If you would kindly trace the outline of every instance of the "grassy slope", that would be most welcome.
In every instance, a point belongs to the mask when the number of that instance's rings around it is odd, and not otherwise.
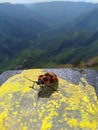
[[[79,67],[83,67],[98,68],[97,61],[98,60],[94,60],[94,64],[93,64],[90,66],[86,65],[86,63],[91,57],[95,59],[94,57],[97,57],[98,53],[97,48],[98,48],[97,31],[96,33],[92,33],[84,31],[80,31],[82,32],[77,32],[69,34],[62,35],[58,37],[59,36],[51,35],[53,36],[46,34],[45,36],[44,34],[38,39],[35,42],[29,41],[21,43],[24,44],[24,50],[23,48],[20,52],[16,50],[18,53],[4,63],[1,62],[0,67],[1,68],[0,70],[1,72],[5,70],[14,69],[34,68],[43,68],[60,67],[60,66],[64,67],[68,66],[73,67],[71,66]],[[10,50],[13,51],[14,51],[14,49]],[[29,44],[26,43],[28,42]],[[27,49],[26,47],[27,45]]]
[[[1,32],[1,38],[4,34],[4,40],[2,37],[0,40],[0,72],[10,69],[16,69],[46,67],[57,67],[61,66],[64,67],[69,64],[72,64],[69,66],[77,66],[82,67],[81,63],[83,63],[85,68],[86,67],[86,61],[90,59],[92,57],[98,56],[98,50],[97,52],[98,44],[98,38],[97,40],[98,35],[96,31],[95,35],[93,32],[82,31],[66,34],[66,29],[57,29],[51,30],[51,28],[49,33],[49,28],[45,25],[39,20],[35,20],[32,16],[32,11],[26,8],[22,5],[18,5],[4,4],[5,5],[1,5],[1,22],[0,26]],[[95,20],[97,13],[94,15],[94,11],[91,13]],[[97,69],[98,67],[96,61],[94,65]],[[52,15],[47,15],[47,12],[43,12],[45,13],[47,17]],[[84,24],[85,18],[82,22],[80,18],[79,20]],[[48,32],[44,34],[44,30],[48,30]],[[71,16],[73,12],[69,8],[67,9],[71,11]],[[85,5],[85,3],[76,3],[82,5],[81,4]],[[96,5],[91,5],[91,9],[94,6]],[[82,11],[84,12],[84,8],[83,10],[81,5],[81,7]],[[77,6],[77,9],[79,9],[79,6]],[[74,10],[78,13],[80,13],[78,11]],[[35,38],[39,38],[36,41]],[[88,18],[90,14],[88,13]],[[14,36],[12,39],[10,37]],[[67,4],[70,4],[69,1]],[[42,4],[40,5],[41,4],[38,5],[42,6]],[[53,9],[54,11],[54,7],[53,5]],[[16,11],[18,8],[18,12]],[[89,19],[92,19],[93,21],[92,17]],[[7,9],[8,7],[9,11]],[[81,26],[81,24],[78,25]],[[54,3],[49,3],[52,4]],[[73,2],[72,5],[74,4]],[[48,9],[50,8],[45,8]],[[25,16],[27,17],[22,17]],[[34,47],[33,45],[34,42]]]

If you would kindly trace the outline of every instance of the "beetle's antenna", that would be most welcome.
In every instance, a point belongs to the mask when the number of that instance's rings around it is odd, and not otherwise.
[[[24,78],[32,82],[33,82],[33,86],[28,86],[31,88],[35,90],[37,89],[34,88],[35,82],[37,84],[39,82],[35,81],[34,81],[24,76],[23,75]]]
[[[28,80],[33,82],[34,83],[39,83],[36,81],[34,81],[24,76],[22,76],[26,79],[28,79]]]

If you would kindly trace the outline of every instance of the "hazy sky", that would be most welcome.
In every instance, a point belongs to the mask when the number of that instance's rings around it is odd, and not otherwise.
[[[42,2],[55,1],[63,1],[61,0],[0,0],[0,3],[6,2],[15,3],[31,3]],[[68,1],[84,1],[89,2],[98,3],[98,0],[67,0]],[[66,0],[62,0],[65,1],[66,1]]]

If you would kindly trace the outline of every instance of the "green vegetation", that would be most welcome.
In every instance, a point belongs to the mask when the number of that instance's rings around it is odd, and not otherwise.
[[[98,69],[98,57],[98,23],[95,21],[98,21],[98,4],[83,3],[65,2],[52,2],[48,3],[39,4],[41,3],[30,5],[13,5],[8,3],[4,4],[0,4],[0,72],[11,69],[18,69],[37,68],[60,67],[85,67]],[[51,10],[49,9],[51,5]],[[87,6],[89,8],[86,10]],[[58,7],[60,9],[57,11]]]

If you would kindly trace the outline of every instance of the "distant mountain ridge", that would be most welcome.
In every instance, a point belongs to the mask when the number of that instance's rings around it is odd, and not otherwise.
[[[36,33],[39,33],[43,28],[47,28],[45,27],[47,26],[42,23],[39,22],[41,21],[37,21],[37,20],[33,18],[32,13],[23,5],[14,5],[10,4],[6,3],[8,4],[0,4],[0,23],[1,21],[0,27],[1,25],[0,30],[0,32],[5,29],[5,32],[3,33],[7,33],[6,32],[7,27],[9,31],[7,34],[4,35],[8,35],[8,33],[11,33],[11,36],[14,35],[17,37],[17,35],[21,37],[22,34],[23,36],[24,34],[24,37],[29,36],[29,39],[30,37],[30,33],[32,34],[31,38],[37,38],[35,37]],[[11,32],[12,30],[13,28],[13,32]],[[20,32],[21,34],[21,36],[19,33]],[[18,29],[20,31],[18,32]],[[33,28],[32,30],[30,29]],[[28,34],[29,32],[29,35]],[[34,34],[34,37],[33,36]]]
[[[55,26],[57,23],[57,25],[64,24],[71,21],[72,20],[80,15],[84,13],[86,13],[96,8],[98,8],[98,4],[87,3],[83,2],[67,2],[61,1],[63,2],[51,2],[41,3],[31,4],[27,6],[28,8],[32,10],[32,12],[33,12],[37,13],[35,14],[42,17],[43,22],[45,22],[52,26]]]
[[[0,4],[0,71],[7,69],[13,69],[17,68],[21,69],[23,68],[42,67],[49,67],[53,67],[58,66],[62,64],[64,65],[68,63],[72,64],[76,64],[82,61],[88,60],[88,58],[98,55],[98,50],[97,52],[98,44],[98,21],[98,4],[87,3],[81,2],[48,2],[44,3],[39,3],[27,5],[17,4],[16,5],[8,3],[2,4]]]

